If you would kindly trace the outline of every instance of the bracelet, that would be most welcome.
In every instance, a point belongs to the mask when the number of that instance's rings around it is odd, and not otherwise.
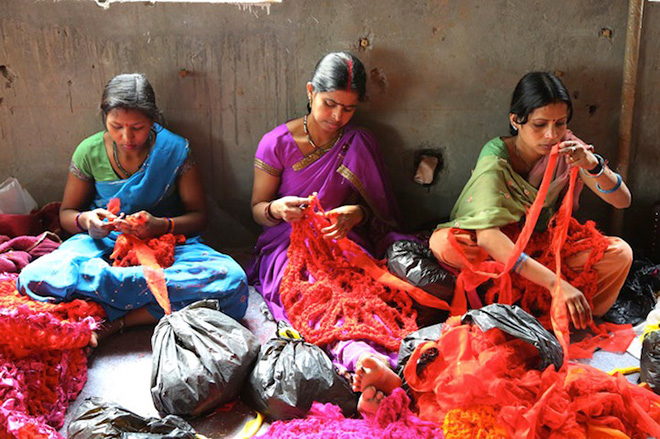
[[[270,209],[273,202],[274,201],[270,201],[266,206],[265,211],[265,218],[269,221],[274,223],[278,223],[282,221],[281,219],[278,219],[273,216]]]
[[[77,229],[81,232],[86,232],[86,230],[82,228],[81,223],[80,225],[79,219],[82,214],[82,212],[80,212],[76,215],[75,220],[75,225]]]
[[[617,177],[617,181],[614,187],[608,190],[602,189],[600,185],[597,182],[596,188],[597,186],[598,191],[604,194],[609,194],[614,192],[618,190],[620,187],[622,183],[622,178],[620,174],[616,173],[615,174]]]
[[[604,172],[605,166],[605,161],[602,156],[598,154],[594,154],[598,161],[598,164],[594,168],[590,170],[586,170],[586,171],[591,177],[595,178],[599,176]]]
[[[166,221],[167,219],[168,225],[165,234],[168,234],[173,233],[174,229],[174,223],[173,219],[169,217],[165,217]]]
[[[519,273],[521,270],[525,262],[529,257],[525,252],[522,252],[518,258],[512,269],[515,273]]]

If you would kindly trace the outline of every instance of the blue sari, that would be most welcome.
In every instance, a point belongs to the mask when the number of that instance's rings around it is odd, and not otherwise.
[[[162,318],[163,312],[147,286],[142,267],[112,267],[108,260],[113,250],[118,233],[114,232],[102,239],[94,239],[85,233],[77,234],[66,241],[55,251],[36,260],[24,268],[19,276],[17,284],[19,291],[39,301],[68,301],[79,298],[95,301],[103,307],[109,320],[114,320],[135,309],[145,307],[155,318]],[[163,270],[173,311],[201,299],[217,299],[224,313],[238,320],[243,317],[247,309],[248,289],[244,270],[230,257],[220,253],[203,244],[199,236],[188,238],[184,244],[176,246],[173,265]],[[89,209],[105,208],[110,198],[120,198],[122,211],[129,214],[144,210],[155,216],[176,216],[183,213],[183,207],[176,188],[176,179],[188,155],[188,141],[154,123],[157,135],[155,144],[141,168],[128,179],[95,183],[95,195]]]

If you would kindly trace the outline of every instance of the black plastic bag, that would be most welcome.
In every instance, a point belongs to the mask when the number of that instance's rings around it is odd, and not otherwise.
[[[295,331],[279,322],[278,337],[270,340],[261,347],[257,362],[250,376],[244,393],[245,401],[253,408],[271,419],[284,420],[305,416],[313,402],[332,403],[340,407],[345,417],[349,417],[356,413],[357,405],[357,397],[347,380],[338,374],[326,353],[319,347],[304,341]]]
[[[431,341],[437,341],[440,337],[444,323],[440,323],[434,325],[422,328],[407,335],[401,342],[398,354],[397,367],[397,373],[398,373],[403,370],[414,350],[423,343]]]
[[[558,371],[563,363],[563,351],[556,337],[544,328],[536,318],[515,305],[492,304],[481,308],[468,311],[462,318],[462,323],[472,323],[476,325],[484,332],[496,327],[504,332],[531,344],[539,351],[541,359],[537,369],[543,370],[552,363]]]
[[[433,255],[429,248],[415,241],[403,240],[394,243],[389,247],[386,254],[388,271],[400,278],[434,296],[450,303],[454,293],[456,277],[441,266]],[[433,324],[446,320],[448,312],[425,306],[415,303],[418,313],[418,325],[425,326]]]
[[[231,400],[238,396],[258,354],[260,345],[256,338],[250,331],[235,320],[219,311],[218,301],[213,300],[205,300],[192,304],[161,319],[156,328],[152,340],[153,355],[151,381],[151,392],[154,405],[161,415],[174,414],[185,416],[197,416]]]
[[[646,334],[642,343],[642,349],[640,361],[640,381],[647,383],[654,392],[660,394],[660,331],[653,331]]]
[[[175,415],[169,415],[163,418],[144,418],[113,403],[105,402],[99,398],[88,398],[80,405],[68,427],[68,439],[105,439],[109,438],[124,439],[193,439],[197,437],[194,429],[183,419]]]
[[[635,325],[644,321],[649,313],[655,307],[656,301],[655,293],[660,290],[660,265],[656,265],[649,261],[635,260],[627,278],[615,303],[602,318],[606,320],[618,324],[625,324],[629,323]]]

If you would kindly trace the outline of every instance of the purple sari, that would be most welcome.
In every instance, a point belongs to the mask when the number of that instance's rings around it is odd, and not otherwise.
[[[395,233],[388,233],[395,225],[399,216],[394,197],[388,183],[383,162],[375,136],[371,132],[348,125],[338,143],[327,150],[319,149],[304,157],[284,123],[266,134],[259,144],[255,158],[255,167],[282,179],[276,197],[291,196],[306,197],[317,191],[323,209],[329,210],[347,204],[361,204],[369,208],[371,215],[366,224],[354,228],[348,236],[352,240],[374,255],[380,257],[384,251],[397,237]],[[276,320],[288,320],[280,299],[279,288],[288,259],[287,252],[290,241],[291,226],[286,221],[271,227],[265,227],[257,242],[255,249],[256,259],[248,271],[249,281],[263,296]],[[346,342],[341,342],[342,352],[335,352],[338,347],[332,348],[332,356],[351,370],[356,358],[344,350]]]

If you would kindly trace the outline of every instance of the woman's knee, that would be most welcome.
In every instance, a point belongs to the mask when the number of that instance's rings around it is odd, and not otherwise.
[[[609,237],[609,245],[606,251],[606,257],[626,271],[631,267],[633,260],[633,251],[629,244],[622,239],[617,237]]]

